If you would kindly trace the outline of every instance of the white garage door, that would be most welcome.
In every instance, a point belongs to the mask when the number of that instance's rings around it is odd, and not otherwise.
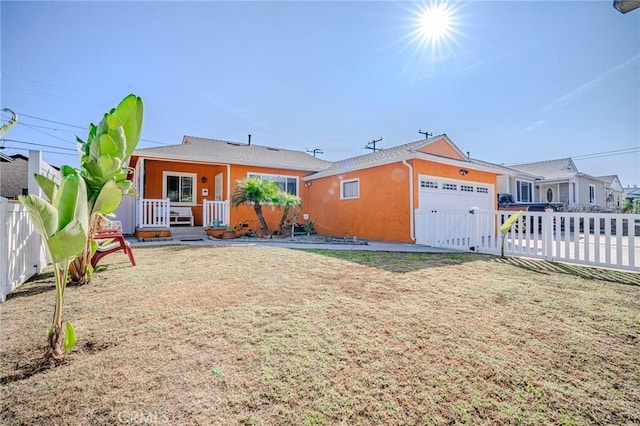
[[[425,210],[431,211],[446,210],[467,210],[473,207],[477,207],[482,210],[493,210],[495,206],[494,190],[493,185],[479,182],[474,182],[441,178],[432,176],[420,175],[419,180],[420,189],[419,198],[419,208]]]

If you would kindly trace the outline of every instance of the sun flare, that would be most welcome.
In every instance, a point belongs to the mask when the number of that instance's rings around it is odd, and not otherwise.
[[[452,17],[451,10],[447,8],[444,4],[440,4],[436,5],[432,5],[422,10],[419,19],[417,30],[423,39],[427,42],[437,43],[450,35],[452,28]]]
[[[430,2],[421,4],[411,12],[411,33],[409,37],[413,46],[423,54],[430,51],[432,59],[442,58],[448,56],[452,44],[456,43],[455,37],[460,33],[459,28],[459,23],[458,8],[451,3],[443,1],[434,0]]]

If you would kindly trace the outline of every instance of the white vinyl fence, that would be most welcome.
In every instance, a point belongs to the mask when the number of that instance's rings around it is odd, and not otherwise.
[[[161,228],[169,228],[169,214],[170,202],[168,198],[164,199],[142,199],[138,198],[138,228],[148,228],[152,227]]]
[[[596,213],[563,213],[548,211],[550,212],[525,212],[505,237],[505,255],[541,258],[546,260],[580,264],[640,272],[640,215]],[[416,243],[437,247],[476,252],[499,254],[501,250],[502,238],[499,229],[501,225],[514,211],[484,211],[473,208],[467,211],[434,211],[416,210]]]
[[[205,199],[203,203],[203,225],[216,227],[229,225],[229,201],[209,201]]]
[[[41,272],[43,268],[47,263],[45,247],[38,232],[34,228],[28,217],[27,209],[17,201],[10,200],[0,197],[0,301],[5,302],[6,296],[18,286],[34,275]]]

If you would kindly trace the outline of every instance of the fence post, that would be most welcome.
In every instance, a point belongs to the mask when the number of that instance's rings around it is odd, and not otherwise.
[[[6,211],[8,204],[7,199],[3,197],[0,197],[0,299],[3,303],[6,296],[5,290],[8,285],[8,239],[6,233]]]
[[[480,222],[479,207],[472,207],[468,214],[472,214],[471,225],[471,237],[469,250],[477,252],[479,248],[480,234],[480,227],[479,220]]]
[[[543,238],[543,251],[545,260],[549,261],[553,261],[553,209],[545,209],[543,217],[543,228],[542,232]]]

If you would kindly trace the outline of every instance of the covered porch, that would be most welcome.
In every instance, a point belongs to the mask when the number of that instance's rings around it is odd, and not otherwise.
[[[133,207],[135,219],[135,234],[140,237],[170,237],[173,229],[189,227],[222,227],[230,224],[230,201],[229,203],[231,181],[229,164],[219,164],[161,158],[151,158],[137,157],[133,165],[135,172],[133,180],[138,193]]]
[[[201,206],[177,206],[172,204],[169,198],[163,199],[151,199],[139,198],[137,205],[137,219],[136,228],[141,229],[157,228],[164,229],[168,229],[172,226],[184,225],[195,226],[193,219],[193,210],[200,207],[201,211],[202,222],[196,225],[203,227],[219,227],[229,225],[230,205],[229,201],[216,201],[204,199]]]

